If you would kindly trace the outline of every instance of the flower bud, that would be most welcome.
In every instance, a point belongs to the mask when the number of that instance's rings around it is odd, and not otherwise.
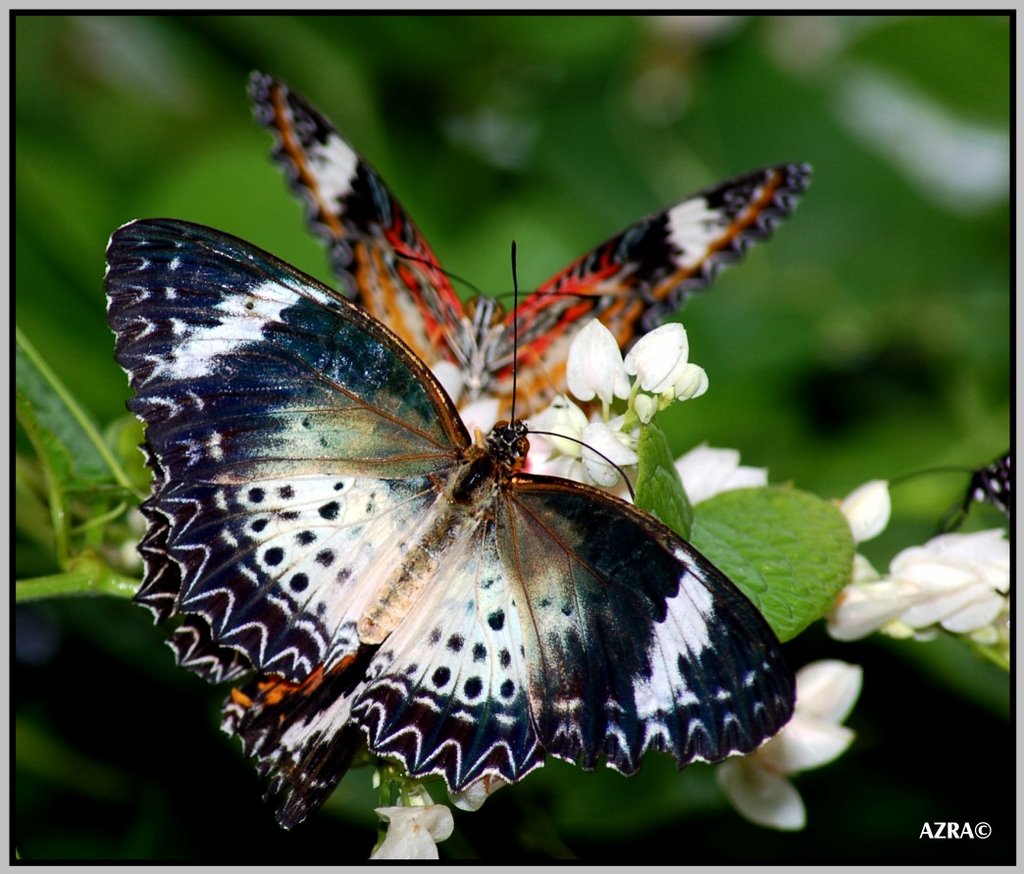
[[[671,389],[680,378],[687,364],[688,350],[688,341],[685,329],[680,323],[668,323],[657,328],[640,338],[625,357],[624,366],[628,374],[637,376],[643,390],[657,395]]]

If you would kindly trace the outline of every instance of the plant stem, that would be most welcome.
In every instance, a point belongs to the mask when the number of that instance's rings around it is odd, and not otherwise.
[[[107,595],[124,598],[131,598],[138,588],[138,580],[120,575],[103,566],[91,566],[93,562],[83,562],[81,566],[60,574],[25,579],[16,581],[15,586],[16,604],[36,600],[57,597],[92,595]]]

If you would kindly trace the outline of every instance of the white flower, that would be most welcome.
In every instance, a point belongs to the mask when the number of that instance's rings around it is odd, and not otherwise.
[[[717,766],[715,773],[720,786],[740,813],[752,822],[781,830],[800,830],[806,825],[806,810],[798,792],[785,775],[819,767],[835,759],[847,749],[854,737],[853,731],[841,725],[853,707],[862,686],[862,668],[835,660],[823,660],[805,666],[796,674],[797,694],[794,716],[778,734],[749,756],[733,758]]]
[[[767,469],[740,466],[740,454],[738,450],[714,448],[701,444],[685,454],[676,461],[675,465],[691,503],[696,504],[721,492],[742,488],[766,486],[768,482]]]
[[[458,410],[471,437],[478,430],[485,434],[490,432],[498,418],[500,403],[497,397],[482,397],[463,406]]]
[[[709,381],[705,370],[698,365],[687,363],[680,372],[671,391],[671,398],[678,400],[684,400],[696,398],[704,394],[709,386]]]
[[[621,467],[637,465],[638,429],[674,400],[692,398],[707,390],[707,377],[703,369],[686,361],[688,346],[685,329],[679,324],[664,325],[639,339],[624,362],[611,332],[595,319],[577,333],[570,347],[567,368],[567,384],[573,395],[584,403],[600,397],[603,409],[592,413],[596,420],[588,423],[586,414],[563,394],[529,421],[530,432],[542,432],[527,464],[530,472],[561,476],[609,488],[620,482],[620,474],[608,460]],[[616,398],[628,400],[626,412],[613,417],[610,403]],[[630,368],[637,378],[632,385],[627,372]]]
[[[630,440],[620,431],[613,430],[609,423],[599,421],[591,423],[583,430],[582,460],[587,474],[595,484],[609,488],[618,482],[620,474],[608,461],[621,467],[638,464],[638,455],[628,444]]]
[[[637,376],[642,389],[658,396],[673,387],[686,371],[688,352],[688,341],[685,329],[680,323],[669,323],[659,327],[639,338],[627,354],[624,361],[625,369],[628,374]]]
[[[432,372],[453,401],[457,403],[464,388],[464,375],[462,369],[454,363],[446,361],[440,361],[432,366]]]
[[[589,423],[585,413],[564,395],[558,395],[548,407],[530,418],[528,425],[529,430],[549,432],[543,435],[544,440],[554,452],[578,459],[583,451],[580,442],[584,430]],[[542,447],[535,446],[531,437],[531,448],[535,450]]]
[[[829,635],[838,640],[849,641],[861,638],[896,620],[899,615],[912,604],[916,596],[914,588],[904,583],[891,580],[878,580],[864,583],[855,582],[842,590],[829,615],[827,625]]]
[[[934,538],[924,546],[903,550],[892,562],[890,569],[892,577],[918,586],[922,596],[900,616],[901,620],[916,629],[938,624],[952,632],[963,633],[976,630],[992,622],[1002,607],[1003,597],[1009,588],[1009,545],[1002,528],[968,534],[948,534]]]
[[[641,423],[648,424],[660,408],[660,403],[659,399],[643,393],[638,393],[635,397],[633,403],[633,407]]]
[[[925,639],[941,628],[953,633],[970,635],[976,639],[998,639],[1007,610],[1009,583],[1009,543],[1002,528],[979,532],[946,534],[933,538],[924,545],[903,550],[893,560],[887,577],[876,581],[855,582],[841,592],[828,618],[828,632],[839,641],[856,639],[879,629],[893,636],[914,636]]]
[[[872,480],[855,489],[840,504],[840,509],[846,517],[850,525],[854,540],[858,543],[873,539],[887,526],[891,512],[891,504],[887,480]]]
[[[499,776],[486,775],[475,780],[461,790],[450,793],[450,799],[455,806],[465,811],[475,811],[479,809],[489,796],[509,783]]]
[[[446,805],[424,805],[375,808],[375,812],[385,821],[389,823],[386,837],[380,846],[371,854],[371,859],[440,859],[436,844],[451,836],[454,826],[452,814]]]
[[[571,343],[568,355],[566,375],[568,388],[575,397],[584,402],[599,397],[606,406],[611,404],[614,397],[625,399],[629,396],[630,387],[620,350],[613,334],[598,319],[593,319],[581,329]]]

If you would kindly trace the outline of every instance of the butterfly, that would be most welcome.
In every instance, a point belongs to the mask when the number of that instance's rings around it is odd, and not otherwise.
[[[391,327],[429,367],[454,367],[462,384],[459,403],[495,396],[506,416],[512,405],[513,370],[517,370],[516,408],[525,419],[548,404],[563,381],[571,336],[588,320],[597,316],[611,330],[622,349],[680,307],[691,294],[707,286],[722,267],[739,259],[750,245],[769,236],[776,224],[791,213],[812,172],[807,164],[789,163],[756,170],[699,191],[680,203],[634,223],[541,284],[511,313],[505,313],[495,299],[479,296],[465,308],[419,230],[379,176],[315,107],[277,78],[257,72],[250,77],[250,95],[256,119],[275,134],[273,155],[304,204],[308,225],[328,248],[331,266],[345,293]],[[518,322],[518,343],[513,343],[513,321]]]
[[[179,618],[170,642],[180,664],[213,682],[241,680],[225,703],[223,728],[240,740],[279,801],[275,817],[287,829],[302,821],[325,800],[362,748],[397,762],[413,777],[440,775],[451,791],[519,781],[551,755],[592,770],[601,758],[625,775],[635,772],[647,750],[669,752],[680,766],[752,751],[787,723],[794,705],[794,679],[772,630],[751,602],[697,550],[642,510],[577,482],[522,472],[530,442],[522,421],[501,422],[485,437],[470,438],[454,403],[426,364],[391,329],[340,294],[245,241],[199,225],[160,219],[131,222],[114,232],[107,249],[108,322],[116,336],[115,354],[135,393],[128,406],[143,422],[154,488],[141,507],[149,526],[140,546],[145,576],[136,597],[160,621]]]
[[[974,471],[962,500],[948,512],[940,525],[941,531],[950,531],[960,526],[974,503],[986,503],[1004,514],[1009,518],[1012,513],[1013,482],[1011,453],[1008,451],[992,462]]]

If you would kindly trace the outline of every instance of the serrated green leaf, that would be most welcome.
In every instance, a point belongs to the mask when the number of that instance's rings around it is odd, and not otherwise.
[[[23,335],[18,332],[16,347],[16,387],[19,418],[31,438],[42,438],[47,449],[60,454],[61,458],[54,471],[65,485],[74,478],[92,483],[110,479],[110,472],[95,444],[76,418],[57,387],[55,378]],[[48,454],[46,460],[53,462],[57,460]]]
[[[652,422],[641,429],[637,451],[639,459],[635,501],[637,506],[650,512],[684,539],[689,539],[694,517],[694,513],[682,484],[665,434],[657,425]]]
[[[63,560],[67,555],[68,539],[68,526],[66,506],[65,487],[72,479],[72,461],[66,446],[48,429],[41,424],[36,413],[36,408],[20,389],[16,389],[16,414],[35,451],[44,472],[48,496],[48,508],[55,550],[59,560]]]
[[[76,479],[76,485],[89,485],[113,480],[121,487],[135,492],[140,499],[144,493],[135,488],[103,440],[94,423],[16,325],[16,383],[19,418],[24,414],[30,421],[35,435],[43,428],[62,446],[72,466],[61,472],[68,477],[61,484],[66,486]],[[31,417],[27,415],[29,406],[32,410]]]
[[[806,492],[779,487],[727,491],[699,504],[689,540],[735,582],[759,609],[782,641],[792,638],[826,613],[839,591],[850,581],[855,547],[847,521],[834,505]]]

